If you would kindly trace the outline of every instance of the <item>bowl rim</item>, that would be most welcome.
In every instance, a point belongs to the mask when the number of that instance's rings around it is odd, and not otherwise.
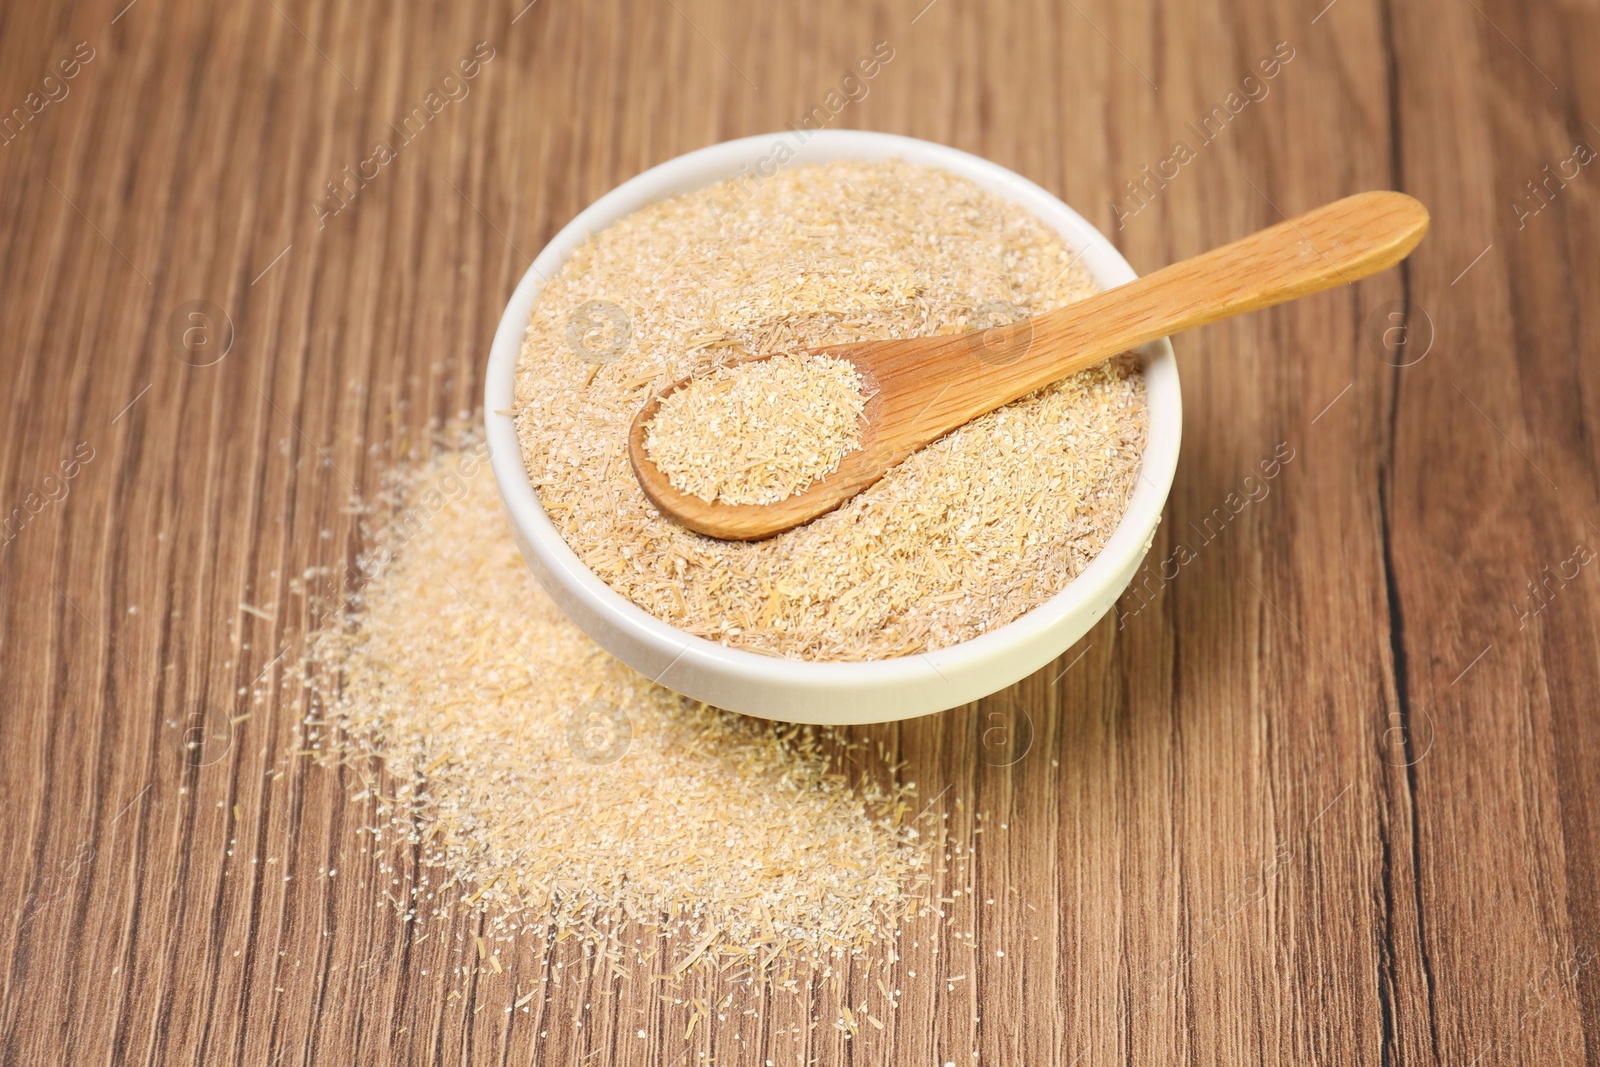
[[[511,522],[550,574],[598,616],[663,657],[760,687],[787,686],[844,691],[923,680],[930,669],[942,675],[996,659],[1011,647],[1087,611],[1097,620],[1118,598],[1150,546],[1175,474],[1181,435],[1181,406],[1176,361],[1166,337],[1141,348],[1150,424],[1138,480],[1121,519],[1097,556],[1065,587],[1015,619],[975,637],[932,651],[884,659],[853,661],[800,660],[733,648],[688,632],[658,618],[613,589],[586,566],[545,513],[524,465],[514,418],[517,367],[534,305],[548,280],[582,241],[644,206],[738,174],[753,159],[766,162],[778,145],[802,142],[792,153],[793,165],[847,158],[870,160],[896,158],[935,166],[971,179],[1028,210],[1078,250],[1088,271],[1104,289],[1126,283],[1138,276],[1106,236],[1051,192],[1001,165],[959,149],[901,135],[855,130],[788,131],[749,136],[713,144],[664,161],[625,181],[589,205],[556,234],[530,264],[508,302],[494,336],[484,382],[485,437],[496,481]]]

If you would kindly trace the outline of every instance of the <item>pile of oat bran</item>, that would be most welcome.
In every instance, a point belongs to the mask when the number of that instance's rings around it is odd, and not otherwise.
[[[640,677],[591,642],[549,600],[503,530],[505,517],[480,447],[443,454],[396,482],[397,515],[382,523],[362,567],[371,577],[342,621],[312,635],[304,674],[315,700],[299,748],[342,760],[379,796],[388,821],[368,829],[377,847],[419,847],[424,866],[444,872],[428,899],[461,901],[490,915],[493,935],[579,936],[613,960],[670,975],[736,963],[756,975],[798,964],[821,965],[885,941],[924,901],[933,840],[921,832],[913,789],[845,778],[818,730],[753,720],[700,705]],[[657,956],[657,932],[672,947]]]
[[[786,499],[838,468],[841,458],[860,447],[859,423],[867,400],[860,374],[849,361],[831,357],[785,354],[766,359],[721,365],[667,395],[645,430],[644,451],[674,487],[712,504],[767,504]]]

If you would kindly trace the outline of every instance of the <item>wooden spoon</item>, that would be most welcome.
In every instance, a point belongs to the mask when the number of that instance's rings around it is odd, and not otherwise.
[[[758,540],[780,533],[833,510],[880,479],[886,471],[922,447],[970,421],[1045,386],[1157,338],[1359,280],[1398,263],[1419,243],[1430,225],[1428,211],[1416,198],[1381,190],[1351,196],[1063,308],[1008,324],[957,335],[852,343],[816,350],[816,354],[850,360],[861,374],[869,400],[862,414],[860,448],[846,455],[834,471],[794,495],[767,505],[712,504],[674,487],[644,451],[645,432],[662,399],[691,380],[684,378],[651,397],[634,419],[628,440],[632,465],[645,494],[666,516],[702,534],[728,540]]]

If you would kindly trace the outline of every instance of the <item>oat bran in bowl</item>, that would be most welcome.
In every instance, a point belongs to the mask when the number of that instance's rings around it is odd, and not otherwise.
[[[486,428],[493,466],[521,551],[562,609],[601,645],[649,678],[710,704],[772,718],[821,723],[883,721],[950,708],[998,690],[1050,662],[1107,612],[1144,558],[1176,467],[1181,409],[1175,363],[1165,341],[1026,397],[933,443],[840,510],[766,542],[724,543],[685,531],[654,511],[633,478],[625,453],[627,426],[653,387],[732,358],[868,338],[958,331],[1050,308],[1135,277],[1107,240],[1052,195],[1001,167],[953,149],[891,135],[828,131],[763,135],[692,152],[626,182],[571,222],[538,257],[509,303],[495,338],[486,381]]]

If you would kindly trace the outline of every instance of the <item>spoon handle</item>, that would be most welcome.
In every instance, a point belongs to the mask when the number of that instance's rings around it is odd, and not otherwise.
[[[1160,337],[1359,280],[1397,264],[1420,242],[1430,224],[1427,210],[1419,201],[1402,193],[1383,191],[1352,195],[1069,306],[1002,329],[1010,333],[1031,329],[1031,339],[1023,333],[1026,354],[1008,366],[989,370],[1018,380],[1007,383],[1018,397],[1131,348]]]

